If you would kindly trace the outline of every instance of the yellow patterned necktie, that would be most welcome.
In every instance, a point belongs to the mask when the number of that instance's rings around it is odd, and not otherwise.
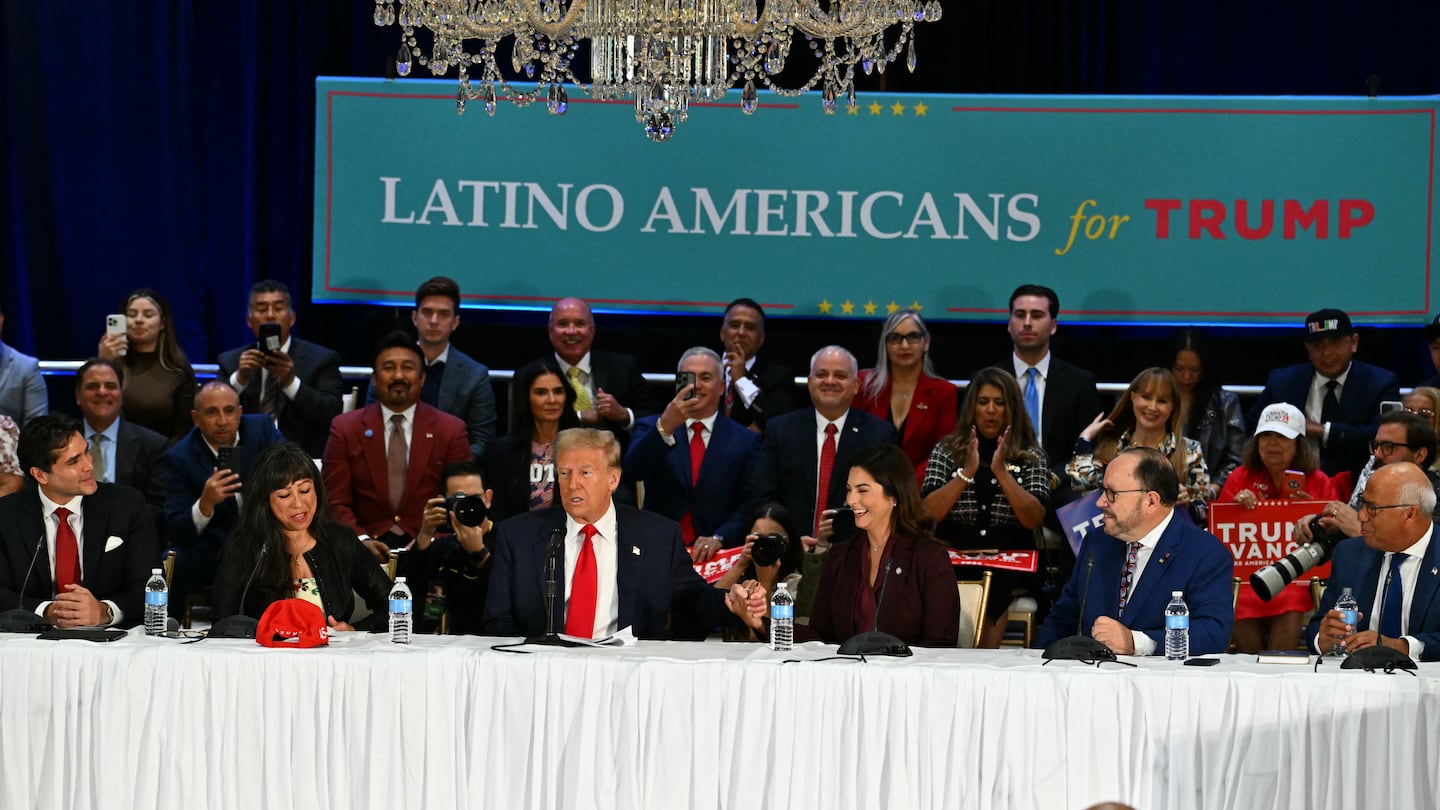
[[[567,370],[567,375],[570,385],[575,392],[576,396],[575,408],[577,413],[590,410],[593,406],[588,388],[581,380],[581,369],[577,366],[572,366]]]

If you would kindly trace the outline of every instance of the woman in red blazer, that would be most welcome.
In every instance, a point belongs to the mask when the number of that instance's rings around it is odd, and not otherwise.
[[[930,334],[918,311],[903,308],[890,315],[881,331],[875,368],[862,370],[859,375],[859,394],[855,401],[855,406],[877,417],[892,422],[901,438],[901,445],[915,472],[917,483],[923,479],[926,464],[932,450],[939,440],[954,430],[957,413],[957,391],[954,385],[936,374],[929,358]]]

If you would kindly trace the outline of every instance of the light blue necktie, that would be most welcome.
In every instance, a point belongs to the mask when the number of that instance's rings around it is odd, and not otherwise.
[[[1038,441],[1040,434],[1040,401],[1037,383],[1038,370],[1032,366],[1027,369],[1024,393],[1024,404]]]

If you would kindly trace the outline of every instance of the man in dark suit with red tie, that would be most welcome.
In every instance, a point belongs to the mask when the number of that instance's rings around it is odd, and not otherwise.
[[[718,412],[726,383],[718,355],[711,349],[696,346],[683,354],[677,369],[695,374],[694,387],[682,387],[660,415],[637,420],[624,464],[625,477],[645,484],[645,509],[681,522],[683,540],[697,562],[708,560],[719,548],[743,545],[746,526],[742,526],[750,507],[744,499],[745,489],[761,437]]]
[[[139,491],[123,486],[95,482],[94,465],[78,419],[55,414],[33,418],[21,432],[17,450],[20,463],[37,485],[0,499],[0,605],[33,611],[53,626],[134,626],[142,620],[144,586],[159,561],[154,520]]]
[[[734,586],[728,594],[709,585],[696,572],[682,542],[680,527],[668,518],[615,503],[613,496],[621,476],[620,445],[611,433],[579,427],[561,432],[556,439],[556,500],[560,508],[524,513],[501,523],[495,539],[482,633],[503,636],[541,636],[550,631],[583,638],[602,638],[628,627],[637,638],[667,638],[682,628],[699,632],[737,616],[756,629],[761,621],[745,604],[757,582]],[[553,623],[547,628],[544,589],[547,552],[552,541],[559,543]]]
[[[335,418],[324,452],[322,473],[329,503],[337,520],[352,528],[382,562],[391,548],[405,548],[419,531],[427,501],[442,492],[441,473],[448,464],[471,459],[465,422],[420,401],[424,378],[423,356],[415,341],[398,331],[382,340],[374,360],[373,383],[380,401]]]

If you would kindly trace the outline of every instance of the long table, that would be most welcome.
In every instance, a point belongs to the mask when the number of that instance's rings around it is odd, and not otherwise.
[[[998,808],[1082,808],[1109,799],[1143,808],[1436,808],[1440,800],[1440,664],[1421,665],[1418,677],[1343,671],[1327,660],[1318,673],[1231,655],[1207,670],[1147,659],[1132,667],[1058,662],[1042,668],[1038,651],[917,650],[914,658],[824,661],[836,648],[808,643],[787,654],[748,644],[642,642],[629,647],[508,653],[491,650],[497,639],[422,636],[405,648],[378,636],[346,633],[324,650],[270,650],[246,641],[208,640],[190,645],[136,634],[110,644],[0,637],[0,808],[375,808]]]

